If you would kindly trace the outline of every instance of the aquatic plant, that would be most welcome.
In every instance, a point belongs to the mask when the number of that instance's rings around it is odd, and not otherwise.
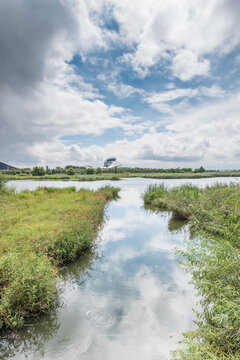
[[[171,359],[240,359],[240,280],[239,275],[240,269],[240,184],[217,185],[203,189],[187,185],[172,189],[167,189],[162,186],[150,187],[144,196],[145,203],[154,205],[160,209],[171,211],[174,218],[187,219],[195,233],[195,240],[187,242],[187,250],[179,250],[178,253],[186,260],[181,261],[186,270],[190,271],[192,275],[192,282],[201,296],[201,303],[203,311],[197,312],[198,324],[197,330],[184,333],[182,341],[185,346],[173,352]]]

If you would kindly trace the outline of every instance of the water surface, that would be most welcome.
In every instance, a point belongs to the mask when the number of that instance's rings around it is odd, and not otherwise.
[[[188,284],[189,276],[180,269],[174,247],[184,247],[184,240],[190,237],[187,223],[171,220],[170,214],[163,212],[157,213],[144,209],[142,195],[148,184],[163,183],[171,187],[186,182],[186,180],[173,180],[139,179],[133,178],[116,182],[97,182],[29,181],[10,181],[7,186],[13,186],[19,191],[23,189],[34,189],[39,186],[54,186],[61,187],[72,186],[96,189],[107,184],[121,187],[120,200],[109,203],[106,213],[106,219],[94,246],[84,257],[69,265],[61,273],[61,304],[56,311],[31,322],[28,327],[2,337],[1,359],[42,359],[121,360],[125,359],[138,360],[168,359],[170,350],[175,348],[181,332],[194,328],[192,307],[197,303],[193,287]],[[195,179],[190,182],[200,186],[220,182],[238,181],[238,179],[218,178],[216,179]]]

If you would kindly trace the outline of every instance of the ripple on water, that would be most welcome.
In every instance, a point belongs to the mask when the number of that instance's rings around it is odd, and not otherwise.
[[[57,347],[56,344],[51,348],[45,351],[44,359],[48,360],[59,359],[65,359],[78,360],[80,355],[82,355],[87,352],[92,343],[93,335],[91,328],[87,322],[88,321],[82,322],[81,327],[81,331],[77,333],[69,331],[69,336],[62,334],[57,340]]]
[[[87,312],[87,314],[88,318],[97,326],[107,328],[111,327],[114,323],[115,320],[113,316],[108,313],[107,312],[96,309],[93,309]]]

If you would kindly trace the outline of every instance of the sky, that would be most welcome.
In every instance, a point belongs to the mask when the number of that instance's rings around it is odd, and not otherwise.
[[[166,168],[173,167],[195,167],[203,166],[208,169],[240,169],[240,0],[234,0],[26,0],[0,0],[0,160],[19,167],[39,165],[52,167],[70,164],[100,166],[107,157],[115,156],[123,166],[132,166]]]

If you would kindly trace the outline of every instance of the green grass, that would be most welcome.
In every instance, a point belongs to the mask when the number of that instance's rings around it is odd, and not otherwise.
[[[119,188],[106,187],[94,192],[82,189],[78,191],[73,187],[63,189],[49,188],[40,188],[35,191],[23,191],[18,194],[5,189],[3,185],[0,191],[0,248],[1,252],[0,261],[0,328],[8,327],[12,328],[21,326],[29,316],[37,315],[42,312],[49,311],[57,301],[57,277],[59,267],[66,262],[74,259],[89,248],[96,236],[104,215],[104,207],[109,200],[117,197]]]
[[[108,174],[91,174],[93,175],[77,174],[73,175],[61,174],[48,175],[40,176],[35,176],[22,174],[12,175],[5,175],[5,174],[1,177],[3,177],[5,181],[16,180],[42,180],[40,181],[47,180],[54,180],[75,181],[90,181],[111,180],[119,180],[122,176],[122,174],[117,174],[112,173]]]
[[[186,251],[177,251],[185,259],[183,263],[186,270],[192,272],[192,281],[201,297],[202,312],[197,312],[198,324],[197,330],[186,332],[183,336],[183,342],[185,346],[172,354],[172,359],[240,359],[240,251],[240,185],[218,185],[201,189],[186,185],[178,188],[168,190],[161,186],[151,186],[144,196],[145,204],[151,205],[160,209],[172,212],[173,217],[180,219],[188,219],[196,237],[188,242]]]
[[[225,177],[235,177],[240,176],[240,171],[217,171],[209,172],[205,172],[199,173],[188,172],[182,173],[135,173],[128,172],[116,173],[104,173],[88,175],[84,174],[76,174],[71,176],[66,174],[58,174],[39,176],[35,176],[22,174],[14,175],[3,175],[6,181],[13,180],[62,180],[69,181],[67,180],[76,181],[89,181],[112,180],[120,180],[121,178],[136,177],[148,178],[157,179],[185,179],[202,178]]]
[[[158,179],[191,179],[204,178],[225,177],[239,177],[240,175],[240,171],[217,171],[219,172],[213,171],[205,171],[207,172],[197,173],[192,172],[178,173],[165,173],[155,174],[157,173],[151,174],[146,174],[141,177],[147,178]]]

